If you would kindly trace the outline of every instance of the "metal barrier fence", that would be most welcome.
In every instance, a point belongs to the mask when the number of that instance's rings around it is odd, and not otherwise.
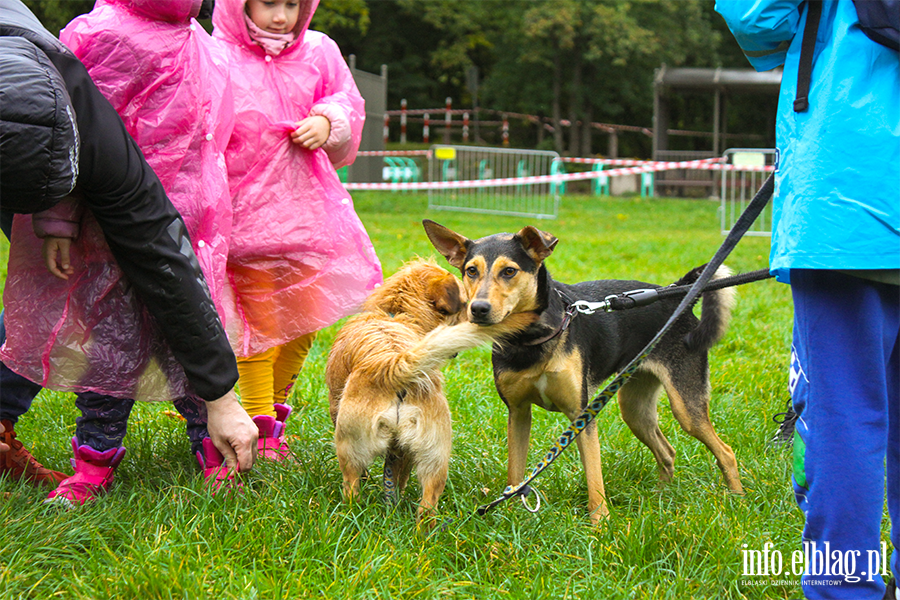
[[[432,146],[429,157],[429,182],[440,182],[479,180],[490,180],[557,174],[560,165],[556,162],[559,157],[556,152],[462,146],[439,146]],[[428,189],[429,208],[433,209],[552,219],[557,217],[561,189],[559,185],[551,182],[529,182],[460,189]]]
[[[730,169],[721,171],[720,188],[720,211],[721,231],[723,235],[728,233],[774,168],[775,156],[775,149],[743,148],[727,149],[723,155]],[[770,236],[772,229],[772,203],[770,201],[746,235],[755,236]]]

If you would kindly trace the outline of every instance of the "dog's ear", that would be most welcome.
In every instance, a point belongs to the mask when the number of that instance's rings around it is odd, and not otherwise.
[[[437,223],[427,219],[422,222],[426,233],[433,246],[444,256],[452,266],[461,269],[465,261],[465,257],[472,242],[468,239]]]
[[[432,279],[428,284],[426,291],[426,296],[433,304],[438,311],[446,315],[450,315],[458,313],[462,308],[464,303],[460,293],[460,287],[455,277],[448,272],[446,276]]]
[[[527,226],[520,230],[515,236],[520,242],[530,257],[539,263],[548,257],[553,251],[558,242],[557,238],[550,234],[539,230],[531,226]]]

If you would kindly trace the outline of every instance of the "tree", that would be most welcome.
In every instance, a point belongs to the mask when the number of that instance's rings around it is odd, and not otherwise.
[[[25,4],[51,33],[58,36],[60,31],[74,18],[79,15],[90,11],[94,4],[93,0],[23,0]]]
[[[429,0],[329,0],[320,4],[311,26],[335,38],[345,55],[355,54],[357,67],[378,74],[383,63],[389,66],[388,107],[397,108],[404,97],[412,107],[442,106],[444,97],[453,97],[455,106],[473,106],[465,78],[471,67],[477,67],[480,76],[479,97],[481,107],[533,115],[549,120],[553,138],[543,141],[561,153],[588,155],[594,150],[596,133],[588,124],[594,122],[652,126],[653,74],[664,63],[670,67],[749,67],[725,24],[708,0]],[[77,15],[92,9],[93,0],[24,0],[54,34]],[[727,130],[760,132],[757,124],[771,121],[772,103],[732,97]],[[711,97],[699,96],[678,99],[673,103],[672,128],[709,130]],[[513,122],[514,144],[534,147],[544,139],[544,123]],[[621,137],[619,150],[626,155],[649,155],[651,139],[638,133]],[[679,143],[687,145],[704,142],[682,138]],[[573,124],[567,128],[560,125],[565,119]]]
[[[704,0],[686,0],[671,2],[664,0],[519,0],[434,2],[429,0],[399,0],[398,4],[434,28],[435,35],[428,51],[428,64],[439,73],[442,80],[457,87],[457,97],[465,96],[462,84],[466,67],[477,65],[482,74],[482,105],[549,117],[553,130],[553,144],[557,151],[585,155],[591,152],[592,130],[587,124],[594,121],[651,125],[652,119],[652,84],[655,69],[663,63],[673,66],[716,66],[723,37],[721,27],[714,26],[716,16]],[[560,125],[564,119],[572,124],[566,129]]]
[[[330,0],[319,5],[310,25],[311,29],[321,31],[336,39],[350,38],[355,36],[362,37],[366,35],[370,24],[369,7],[365,0]]]

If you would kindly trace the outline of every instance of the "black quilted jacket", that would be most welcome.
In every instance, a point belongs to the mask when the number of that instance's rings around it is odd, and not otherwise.
[[[189,240],[184,223],[114,109],[94,85],[82,63],[51,34],[19,0],[0,0],[0,195],[0,212],[32,213],[50,207],[71,189],[73,167],[77,164],[77,186],[104,233],[113,255],[157,322],[198,396],[213,401],[228,392],[237,381],[236,363]],[[66,107],[74,114],[80,143],[68,129],[72,125]],[[34,87],[42,70],[48,74],[42,86]],[[15,135],[21,127],[30,128],[34,135]],[[32,89],[16,89],[16,82]]]

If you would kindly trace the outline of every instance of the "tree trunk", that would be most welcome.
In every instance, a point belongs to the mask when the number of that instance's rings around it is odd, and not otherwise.
[[[584,120],[582,127],[581,148],[579,156],[584,157],[590,157],[592,153],[592,138],[593,128],[591,124],[593,120],[593,107],[590,101],[588,100],[583,103],[585,105],[583,110]]]
[[[553,134],[555,148],[558,154],[563,154],[563,136],[561,122],[561,114],[560,101],[561,91],[562,69],[560,53],[557,51],[553,59],[552,104],[551,109],[552,113],[551,117],[553,122],[554,130]]]
[[[569,156],[578,156],[580,147],[580,127],[578,121],[583,116],[582,108],[583,97],[582,90],[582,61],[580,53],[575,53],[573,64],[573,71],[570,86],[569,121],[570,121],[569,144]]]

